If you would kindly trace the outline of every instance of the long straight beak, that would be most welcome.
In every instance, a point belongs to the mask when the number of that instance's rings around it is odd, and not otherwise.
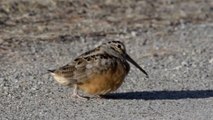
[[[145,74],[148,79],[149,77],[146,71],[141,68],[128,54],[126,54],[126,59],[136,67]]]

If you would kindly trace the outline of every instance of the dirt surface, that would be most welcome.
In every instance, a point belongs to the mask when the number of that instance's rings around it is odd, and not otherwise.
[[[22,0],[0,0],[0,120],[30,120],[34,119],[55,120],[66,120],[75,119],[79,120],[112,119],[175,120],[213,120],[213,0],[165,0],[108,0],[104,1],[94,0],[59,1],[55,0],[36,0],[32,1]],[[118,40],[123,41],[126,45],[128,53],[149,73],[150,79],[145,79],[143,74],[132,65],[131,70],[124,83],[116,92],[109,95],[104,99],[92,99],[87,101],[83,101],[71,98],[72,88],[67,88],[56,83],[51,76],[47,73],[47,69],[57,68],[68,63],[78,55],[100,44],[110,40]]]

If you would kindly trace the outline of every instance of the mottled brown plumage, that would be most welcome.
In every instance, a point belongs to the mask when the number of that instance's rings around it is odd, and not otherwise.
[[[130,67],[127,61],[127,60],[141,70],[144,74],[148,75],[135,61],[130,58],[126,52],[126,51],[125,47],[123,43],[119,41],[112,41],[105,43],[94,49],[84,53],[83,54],[79,56],[70,63],[66,65],[55,70],[49,70],[55,79],[57,81],[61,84],[63,85],[70,86],[74,86],[74,89],[73,96],[83,98],[77,94],[77,89],[80,89],[86,93],[93,95],[103,95],[116,90],[119,88],[130,69]]]

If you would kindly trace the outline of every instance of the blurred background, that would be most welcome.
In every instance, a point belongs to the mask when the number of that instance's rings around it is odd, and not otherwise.
[[[32,0],[34,1],[26,0],[0,0],[0,17],[1,43],[8,41],[4,39],[9,39],[15,37],[25,37],[23,38],[31,37],[38,40],[57,40],[71,40],[72,38],[77,39],[80,37],[105,37],[106,35],[113,36],[124,34],[132,34],[136,35],[144,33],[151,30],[158,31],[160,36],[161,35],[171,34],[177,26],[188,24],[200,24],[211,23],[213,20],[213,4],[212,0],[188,0],[184,1],[180,0],[158,0],[154,1],[146,0],[107,0],[103,1],[95,0]],[[3,47],[7,48],[7,46],[0,46]],[[170,29],[164,30],[169,27]]]
[[[0,0],[0,119],[4,120],[9,119],[70,119],[121,119],[125,118],[134,119],[156,119],[169,120],[174,119],[212,120],[213,106],[213,90],[213,0]],[[125,43],[128,52],[132,58],[136,61],[147,71],[150,76],[149,80],[144,79],[144,76],[133,66],[123,85],[113,95],[116,100],[112,99],[102,100],[93,100],[85,102],[73,100],[70,96],[72,89],[58,85],[47,72],[47,69],[53,69],[66,64],[82,53],[100,44],[110,40],[119,40]]]

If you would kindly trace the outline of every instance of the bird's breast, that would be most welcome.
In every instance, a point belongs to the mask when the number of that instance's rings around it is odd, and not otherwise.
[[[110,92],[115,90],[119,88],[124,80],[125,76],[128,74],[129,70],[129,64],[127,62],[117,61],[117,63],[115,67],[114,68],[112,67],[103,72],[99,74],[91,74],[93,75],[89,76],[89,79],[84,81],[84,82],[78,84],[78,87],[85,92],[94,95],[102,95]]]

